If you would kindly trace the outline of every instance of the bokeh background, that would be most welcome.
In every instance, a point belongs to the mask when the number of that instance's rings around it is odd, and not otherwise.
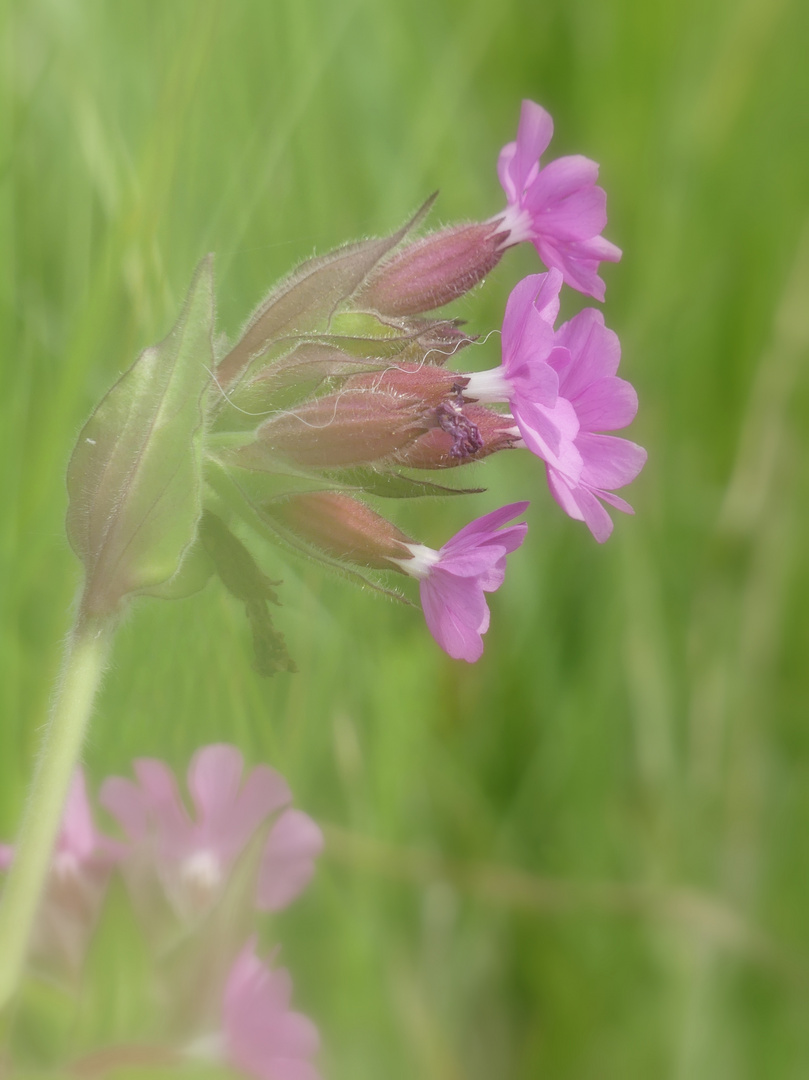
[[[809,7],[801,0],[439,0],[19,0],[4,12],[0,181],[0,836],[15,830],[79,578],[64,536],[66,458],[92,406],[141,348],[167,333],[200,255],[216,252],[220,330],[232,335],[271,282],[303,258],[348,239],[391,231],[436,188],[442,192],[431,223],[488,217],[502,207],[495,155],[514,134],[521,97],[539,100],[556,119],[552,156],[580,152],[598,160],[609,201],[608,237],[625,249],[623,263],[607,268],[606,319],[623,340],[622,373],[638,387],[642,408],[630,434],[649,449],[649,464],[629,494],[637,510],[602,548],[551,502],[540,466],[519,453],[501,455],[472,474],[488,493],[460,500],[388,507],[397,522],[436,547],[467,519],[514,499],[531,498],[529,537],[495,599],[484,659],[474,667],[448,660],[431,641],[417,610],[396,606],[270,550],[254,549],[270,575],[285,579],[279,620],[300,673],[263,681],[253,672],[244,612],[215,583],[188,601],[137,603],[120,633],[85,755],[92,786],[139,755],[163,756],[180,770],[203,741],[236,740],[250,761],[269,761],[289,777],[297,802],[325,826],[328,847],[307,896],[266,929],[295,977],[295,1002],[322,1030],[324,1072],[335,1080],[801,1079],[809,1075],[809,652],[809,383]],[[128,997],[126,964],[111,950],[108,988],[79,1023],[49,998],[28,1034],[34,1061],[87,1038],[132,1038],[139,1005]],[[485,285],[454,309],[479,333],[498,327],[510,288],[538,264],[530,248],[509,253]],[[469,358],[482,368],[498,362],[497,337]]]

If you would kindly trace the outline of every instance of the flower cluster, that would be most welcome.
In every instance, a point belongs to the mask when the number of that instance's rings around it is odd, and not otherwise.
[[[259,958],[255,931],[256,911],[278,911],[292,902],[308,884],[323,843],[321,831],[308,815],[290,807],[291,794],[285,780],[268,766],[258,765],[243,778],[243,757],[236,747],[216,743],[195,752],[187,776],[193,809],[190,814],[170,768],[160,760],[140,759],[134,762],[135,780],[110,777],[101,786],[99,802],[120,825],[121,839],[108,838],[96,829],[81,768],[75,774],[36,923],[30,961],[51,977],[77,985],[112,873],[121,874],[153,957],[160,999],[172,1003],[165,1016],[169,1045],[160,1047],[160,1058],[202,1058],[227,1065],[260,1080],[319,1080],[312,1060],[318,1049],[318,1035],[311,1021],[290,1009],[291,984],[287,971]],[[0,845],[0,869],[7,869],[14,857],[13,848]]]
[[[229,591],[245,605],[254,640],[256,668],[266,674],[295,668],[271,615],[278,583],[266,577],[237,533],[245,528],[398,597],[375,572],[392,571],[417,580],[428,627],[448,655],[471,662],[479,659],[490,616],[484,595],[501,584],[505,557],[523,542],[524,524],[501,527],[525,510],[523,502],[485,515],[436,550],[409,538],[365,501],[464,494],[445,480],[459,469],[505,450],[526,449],[543,460],[552,497],[570,517],[584,522],[600,543],[613,531],[607,507],[633,512],[615,492],[636,477],[646,458],[640,446],[608,434],[630,423],[638,406],[633,387],[617,376],[620,346],[598,311],[589,307],[557,327],[562,284],[603,301],[605,287],[598,268],[622,253],[601,235],[606,223],[606,193],[596,184],[598,165],[576,155],[540,164],[552,136],[552,119],[539,105],[524,101],[516,139],[501,150],[498,169],[507,207],[492,217],[413,238],[433,199],[395,234],[354,243],[304,263],[273,289],[253,313],[233,344],[218,337],[209,384],[200,386],[201,356],[213,340],[213,283],[209,261],[197,273],[182,318],[163,344],[145,352],[83,430],[69,472],[71,542],[86,564],[85,613],[108,615],[127,591],[177,597],[198,589],[216,571]],[[457,319],[436,312],[482,282],[511,246],[532,242],[548,270],[519,281],[509,297],[503,322],[501,364],[487,371],[458,370],[449,362],[470,354],[474,338]],[[189,438],[202,451],[189,456],[175,440],[163,447],[160,434],[177,422],[172,375],[154,384],[153,372],[173,371],[196,408],[181,413]],[[127,392],[150,388],[148,454],[139,436],[117,435]],[[177,517],[177,533],[160,532],[156,555],[149,546],[158,521]],[[135,458],[143,475],[134,483],[128,467]]]
[[[301,267],[260,306],[217,367],[218,396],[213,401],[211,459],[216,462],[220,503],[249,505],[242,519],[290,548],[375,584],[365,571],[392,570],[417,579],[428,628],[448,655],[471,662],[479,659],[490,616],[484,595],[502,584],[506,556],[523,542],[526,525],[503,526],[526,509],[524,502],[482,516],[437,550],[413,541],[366,503],[363,496],[390,498],[439,495],[455,491],[432,477],[506,449],[526,448],[544,461],[551,495],[567,514],[586,523],[598,542],[609,537],[613,524],[604,504],[631,513],[631,507],[613,492],[637,476],[646,453],[634,443],[606,434],[630,423],[638,405],[632,386],[617,376],[619,342],[598,311],[589,308],[556,327],[562,283],[603,300],[599,262],[619,260],[620,250],[600,236],[606,222],[606,195],[596,184],[598,165],[582,157],[561,158],[542,167],[539,160],[551,139],[553,122],[541,106],[525,101],[516,138],[500,154],[499,175],[508,200],[506,210],[482,223],[449,227],[415,241],[407,238],[422,213],[391,237],[349,246]],[[506,249],[524,240],[532,242],[549,270],[519,281],[508,300],[502,330],[502,364],[486,372],[454,371],[445,366],[474,341],[457,320],[425,316],[460,296],[491,272]],[[275,665],[285,655],[276,638]]]

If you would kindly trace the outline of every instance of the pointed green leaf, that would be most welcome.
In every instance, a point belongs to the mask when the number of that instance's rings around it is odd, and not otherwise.
[[[212,256],[207,256],[198,267],[180,318],[164,342],[146,349],[107,394],[81,432],[68,469],[68,538],[85,567],[86,577],[83,605],[87,613],[109,614],[125,595],[158,585],[174,576],[195,536],[201,509],[201,475],[203,420],[202,400],[212,369],[213,287]]]
[[[271,580],[260,568],[246,547],[232,532],[220,517],[206,509],[203,513],[200,524],[200,540],[211,558],[224,585],[233,596],[242,601],[265,600],[277,605],[279,601],[275,588],[281,582]]]
[[[279,671],[295,672],[296,667],[287,651],[283,636],[274,626],[268,604],[280,604],[274,586],[281,584],[268,578],[260,568],[247,548],[231,531],[221,518],[205,509],[200,523],[200,538],[212,560],[225,587],[234,597],[244,602],[254,644],[254,668],[260,674],[268,677]]]

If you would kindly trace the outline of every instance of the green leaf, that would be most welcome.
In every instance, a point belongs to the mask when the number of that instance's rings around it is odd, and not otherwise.
[[[209,510],[204,510],[200,524],[200,540],[213,561],[224,585],[234,597],[247,603],[259,600],[266,600],[278,606],[279,602],[275,587],[281,583],[266,576],[243,543],[234,535],[224,521]]]
[[[203,400],[213,362],[212,335],[214,313],[212,257],[208,255],[198,266],[182,312],[173,330],[161,344],[146,349],[104,398],[82,431],[68,467],[67,537],[86,569],[83,609],[88,615],[112,614],[124,596],[159,585],[177,573],[185,553],[192,543],[201,511]]]
[[[270,676],[279,671],[295,672],[297,668],[286,650],[283,636],[274,626],[268,605],[280,603],[274,587],[282,583],[269,579],[260,568],[247,548],[231,531],[224,521],[210,511],[204,510],[200,524],[200,537],[226,589],[236,598],[244,602],[254,644],[254,668],[261,675]]]

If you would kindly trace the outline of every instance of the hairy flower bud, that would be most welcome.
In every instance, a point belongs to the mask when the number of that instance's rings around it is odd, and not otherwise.
[[[393,561],[411,558],[407,545],[413,542],[395,526],[365,504],[350,496],[338,493],[325,492],[294,496],[265,505],[264,512],[278,526],[291,532],[299,539],[331,557],[376,569],[402,569]]]
[[[399,395],[392,392],[355,389],[342,391],[306,403],[296,410],[282,413],[267,421],[258,428],[256,442],[237,450],[233,459],[248,467],[262,469],[262,463],[279,457],[304,468],[325,469],[367,464],[389,456],[404,447],[436,423],[434,413],[419,397]]]
[[[462,296],[482,280],[499,262],[503,252],[502,242],[504,238],[498,230],[497,223],[488,222],[450,227],[407,245],[373,272],[355,298],[357,305],[365,305],[382,314],[393,315],[415,314],[441,307]]]
[[[459,399],[469,380],[468,376],[440,367],[425,364],[403,363],[387,367],[383,370],[354,376],[347,381],[346,389],[362,389],[420,399],[427,408],[437,409],[449,399]]]

